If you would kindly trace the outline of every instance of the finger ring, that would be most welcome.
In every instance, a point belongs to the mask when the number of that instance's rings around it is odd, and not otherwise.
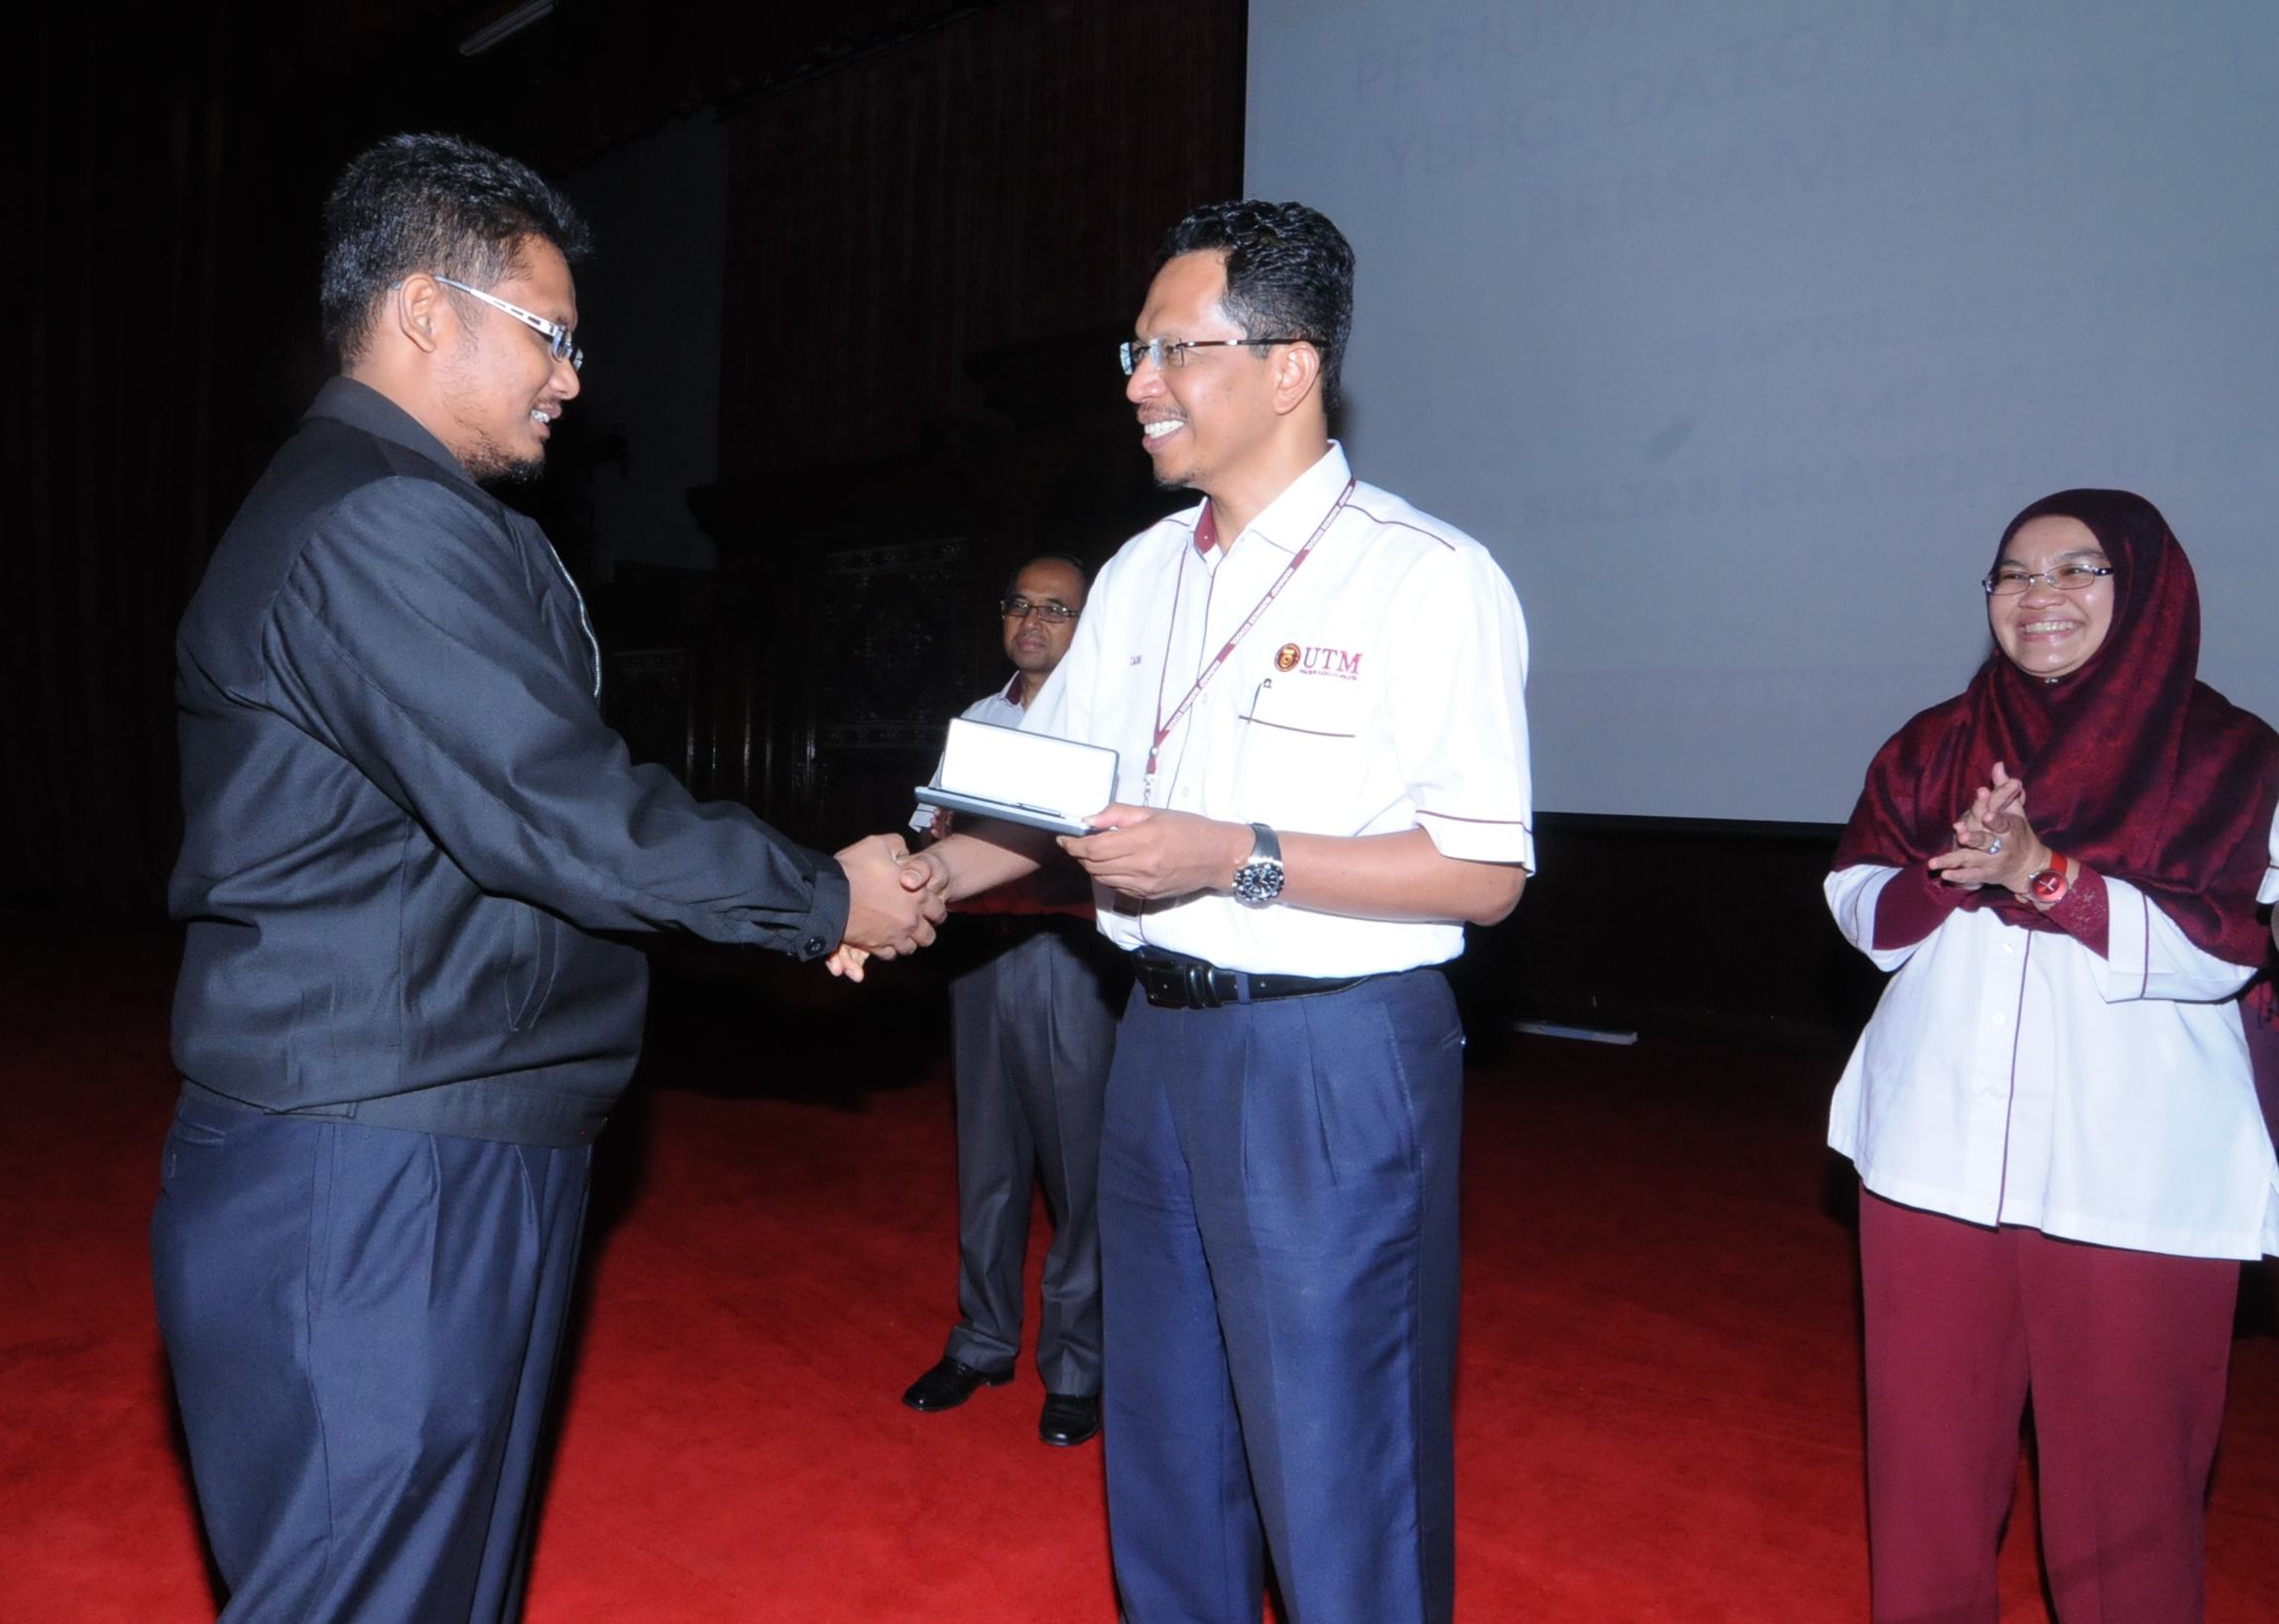
[[[2002,840],[1997,835],[1986,849],[1988,856],[1998,856],[2002,848]]]

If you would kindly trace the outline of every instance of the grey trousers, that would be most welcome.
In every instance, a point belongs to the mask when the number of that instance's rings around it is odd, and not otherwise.
[[[1054,921],[952,984],[960,1226],[959,1324],[947,1339],[946,1355],[979,1369],[1004,1371],[1018,1359],[1021,1334],[1023,1270],[1034,1181],[1040,1178],[1055,1228],[1043,1271],[1035,1364],[1048,1392],[1089,1396],[1101,1388],[1101,1279],[1097,1201],[1103,1104],[1123,989],[1120,956],[1081,920]]]

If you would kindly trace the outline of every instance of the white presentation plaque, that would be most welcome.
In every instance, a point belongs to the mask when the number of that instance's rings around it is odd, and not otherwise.
[[[1087,819],[1114,801],[1119,759],[1116,751],[961,719],[952,721],[937,784],[919,787],[915,793],[921,803],[1068,834],[1089,834]]]

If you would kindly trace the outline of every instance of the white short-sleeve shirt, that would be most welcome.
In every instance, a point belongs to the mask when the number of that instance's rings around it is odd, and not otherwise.
[[[1355,482],[1336,444],[1224,549],[1196,545],[1202,506],[1162,521],[1124,546],[1095,582],[1070,649],[1026,715],[1024,727],[1119,751],[1119,800],[1298,833],[1357,837],[1424,828],[1440,852],[1457,859],[1535,866],[1524,696],[1528,642],[1519,604],[1505,574],[1478,541],[1380,490]],[[1242,971],[1327,977],[1387,973],[1450,960],[1463,951],[1461,923],[1365,920],[1206,894],[1123,910],[1105,888],[1097,894],[1102,931],[1126,949],[1148,945]],[[1155,732],[1317,530],[1319,541],[1163,741],[1151,785],[1145,769]]]
[[[2258,1102],[2236,994],[2255,972],[2204,953],[2137,887],[2107,876],[2108,954],[2102,958],[2071,936],[2014,927],[1990,910],[1953,912],[1923,942],[1891,951],[1872,947],[1879,893],[1900,870],[1862,864],[1831,873],[1825,891],[1843,934],[1892,976],[1831,1101],[1830,1145],[1854,1161],[1866,1188],[1886,1199],[1975,1222],[2029,1224],[2057,1237],[2165,1254],[2245,1259],[2279,1250],[2279,1169]],[[2279,892],[2279,822],[2274,825],[2264,896]]]

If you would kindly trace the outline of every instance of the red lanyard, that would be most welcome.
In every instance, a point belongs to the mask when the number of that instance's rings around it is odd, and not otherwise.
[[[1346,506],[1359,481],[1352,477],[1325,518],[1215,656],[1206,665],[1167,719],[1163,717],[1160,681],[1153,736],[1146,760],[1143,797],[1150,805],[1161,747],[1197,700],[1206,685],[1234,653],[1238,645],[1310,555]],[[1175,628],[1177,597],[1176,586],[1172,614]],[[1166,666],[1171,650],[1167,634]]]

